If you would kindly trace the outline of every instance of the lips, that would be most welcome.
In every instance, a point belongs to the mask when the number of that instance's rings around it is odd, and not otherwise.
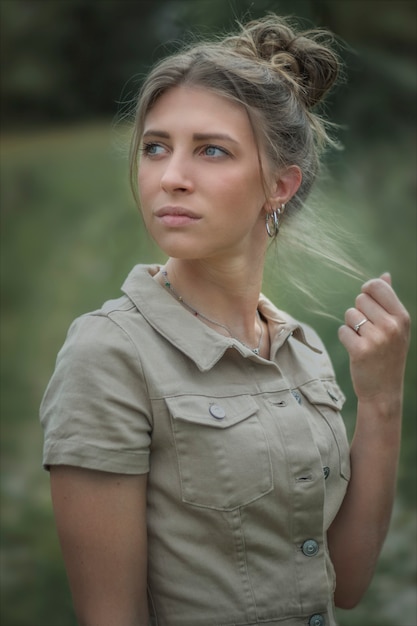
[[[180,216],[187,217],[193,219],[199,219],[199,216],[193,212],[185,208],[176,206],[168,206],[160,209],[155,213],[156,217],[176,216]]]
[[[193,223],[201,219],[198,215],[191,211],[185,208],[176,206],[167,206],[162,208],[155,212],[155,215],[164,225],[173,227],[178,226],[182,226]]]

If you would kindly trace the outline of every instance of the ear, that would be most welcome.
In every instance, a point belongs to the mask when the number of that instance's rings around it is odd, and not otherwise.
[[[272,206],[278,206],[287,204],[289,201],[295,194],[299,188],[302,181],[302,176],[301,169],[295,165],[291,165],[279,171],[275,179],[272,183],[271,188],[270,195],[267,202]]]

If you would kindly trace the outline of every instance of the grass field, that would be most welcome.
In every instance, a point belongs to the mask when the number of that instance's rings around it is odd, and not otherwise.
[[[124,130],[105,123],[22,136],[4,137],[1,144],[1,178],[2,212],[1,252],[2,310],[1,347],[2,475],[1,624],[5,626],[76,626],[52,519],[47,474],[41,468],[42,433],[38,421],[38,406],[71,320],[79,314],[98,307],[106,299],[117,296],[127,271],[136,263],[164,260],[144,232],[128,186]],[[405,157],[393,170],[388,148],[383,146],[341,172],[328,188],[326,212],[335,216],[339,226],[354,226],[352,240],[358,259],[365,259],[367,275],[391,269],[399,294],[412,313],[415,324],[415,210],[410,163]],[[341,626],[412,626],[416,624],[415,479],[416,440],[415,435],[415,338],[407,370],[404,439],[399,491],[391,530],[374,581],[362,604],[355,611],[338,613]],[[303,296],[293,290],[290,272],[275,283],[275,266],[284,256],[284,251],[271,252],[265,291],[283,308],[315,325],[325,340],[348,398],[346,417],[349,433],[352,429],[354,408],[346,357],[336,338],[337,327],[359,284],[319,266],[304,267],[306,280],[323,284],[326,309],[335,319],[314,316]],[[378,186],[370,187],[374,170],[380,168]]]

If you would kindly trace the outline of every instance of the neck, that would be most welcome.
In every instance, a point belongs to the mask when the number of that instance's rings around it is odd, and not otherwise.
[[[200,314],[230,329],[232,335],[251,346],[256,346],[260,335],[260,322],[257,316],[257,307],[262,284],[263,258],[250,265],[237,261],[219,265],[202,261],[190,261],[170,258],[166,265],[169,281],[177,294],[191,307]],[[219,333],[223,331],[218,328]]]

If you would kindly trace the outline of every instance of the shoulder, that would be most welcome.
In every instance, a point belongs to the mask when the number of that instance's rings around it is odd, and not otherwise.
[[[123,325],[117,318],[119,313],[124,314],[135,313],[135,307],[125,296],[119,299],[106,302],[101,308],[84,314],[76,318],[70,325],[63,348],[63,350],[75,353],[84,353],[86,356],[90,351],[99,352],[123,346],[127,348],[129,341],[128,334],[123,330]]]
[[[100,308],[80,315],[70,325],[63,347],[60,352],[70,352],[74,354],[97,356],[104,353],[115,355],[122,352],[129,353],[134,353],[138,356],[137,350],[140,343],[140,335],[145,336],[149,329],[149,325],[135,303],[126,293],[118,298],[106,300]]]
[[[132,379],[145,381],[140,337],[146,336],[146,323],[137,309],[126,295],[114,300],[109,300],[99,309],[84,314],[76,318],[70,325],[63,344],[58,353],[54,370],[53,381],[65,386],[79,384],[81,388],[88,386],[95,389],[108,383],[112,378],[138,385]],[[130,330],[136,328],[135,334]]]

